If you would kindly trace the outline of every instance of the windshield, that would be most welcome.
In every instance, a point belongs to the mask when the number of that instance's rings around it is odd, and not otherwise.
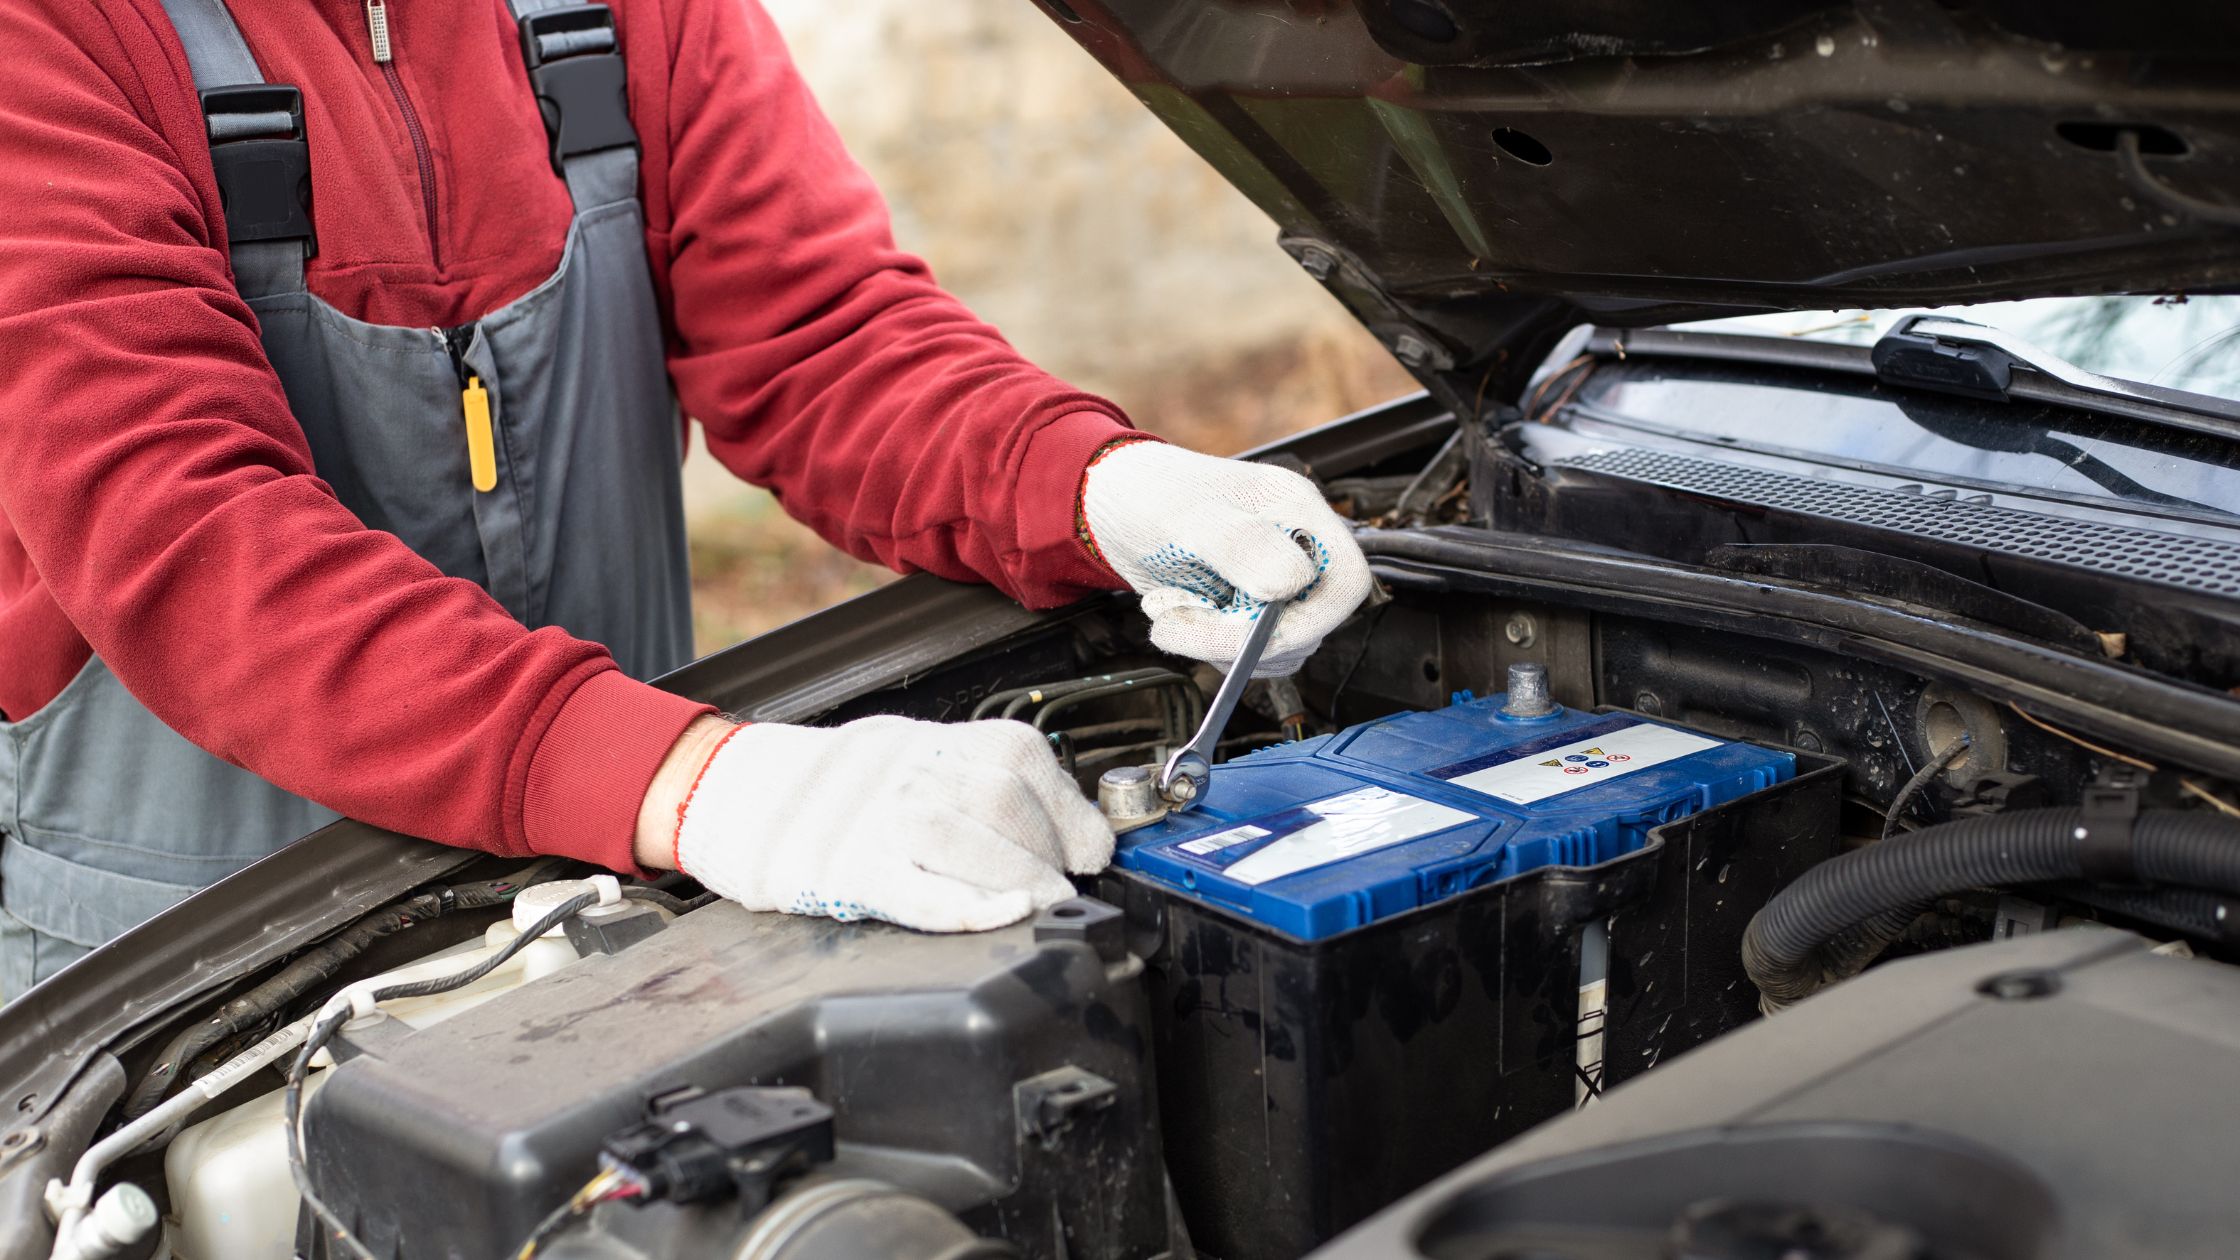
[[[1869,346],[1905,316],[1926,312],[1988,325],[2016,335],[2055,356],[2088,371],[2140,383],[2240,400],[2240,295],[2196,297],[2110,296],[2051,298],[1950,307],[1796,312],[1708,320],[1675,326],[1686,330],[1771,335]]]

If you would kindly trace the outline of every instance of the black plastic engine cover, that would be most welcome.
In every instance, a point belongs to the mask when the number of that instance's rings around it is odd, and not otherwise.
[[[1902,1256],[1922,1260],[2107,1260],[2112,1257],[2228,1258],[2240,1237],[2240,1202],[2228,1191],[2230,1134],[2240,1129],[2240,970],[2222,963],[2158,956],[2136,935],[2098,928],[2048,933],[1889,963],[1702,1048],[1460,1169],[1317,1252],[1314,1260],[1486,1260],[1523,1256],[1592,1260],[1649,1260],[1678,1255]]]
[[[612,956],[597,956],[341,1064],[307,1104],[309,1170],[318,1192],[376,1254],[401,1260],[479,1260],[511,1254],[539,1219],[592,1176],[601,1139],[643,1120],[649,1099],[689,1086],[799,1085],[833,1108],[838,1173],[874,1177],[919,1193],[1036,1259],[1135,1260],[1165,1252],[1168,1238],[1157,1112],[1138,963],[1077,924],[1110,909],[1081,901],[1046,911],[1042,921],[977,935],[931,936],[882,925],[746,912],[726,902],[706,907]],[[1053,1082],[1081,1086],[1062,1096],[1094,1105],[1053,1105]]]

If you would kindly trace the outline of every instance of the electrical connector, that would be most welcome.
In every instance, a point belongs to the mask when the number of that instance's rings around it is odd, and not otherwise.
[[[658,1098],[649,1106],[647,1121],[610,1137],[601,1148],[601,1166],[615,1169],[641,1190],[629,1201],[691,1203],[736,1196],[749,1214],[767,1205],[780,1181],[833,1159],[832,1110],[801,1088],[739,1087],[709,1093],[694,1089]]]

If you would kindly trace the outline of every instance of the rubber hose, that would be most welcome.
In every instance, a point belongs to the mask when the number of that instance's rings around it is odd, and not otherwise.
[[[1934,898],[1975,888],[2083,879],[2082,811],[2070,808],[2017,811],[1944,823],[1860,849],[1815,866],[1769,901],[1750,922],[1743,943],[1743,962],[1768,1011],[1777,1010],[1865,966],[1872,958],[1864,946],[1881,928],[1896,933]],[[2137,878],[2148,883],[2240,894],[2240,823],[2207,813],[2165,810],[2141,812],[2133,828],[2132,853]]]
[[[2230,945],[2240,942],[2240,923],[2231,916],[2229,899],[2212,892],[2190,889],[2096,889],[2086,901],[2107,911],[2188,937]]]
[[[1825,976],[1844,978],[1862,971],[1911,928],[1933,905],[1933,899],[1925,898],[1875,914],[1839,932],[1820,948],[1820,962]]]

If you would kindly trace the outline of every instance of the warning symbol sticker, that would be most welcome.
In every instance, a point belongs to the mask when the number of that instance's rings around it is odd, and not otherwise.
[[[1570,744],[1446,777],[1454,784],[1514,804],[1532,804],[1626,774],[1720,746],[1721,741],[1651,723],[1638,723]]]

